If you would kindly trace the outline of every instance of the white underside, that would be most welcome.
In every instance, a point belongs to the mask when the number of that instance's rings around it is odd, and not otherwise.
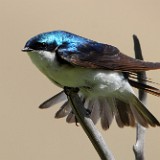
[[[98,96],[106,97],[113,96],[118,97],[120,94],[120,99],[128,99],[126,98],[130,96],[129,92],[133,94],[133,91],[127,80],[126,80],[121,72],[110,71],[97,69],[90,69],[78,67],[73,67],[66,64],[59,65],[55,57],[55,53],[45,52],[28,52],[29,55],[35,65],[52,81],[59,84],[61,87],[65,86],[72,87],[76,87],[80,88],[83,93],[88,95],[92,97],[100,97]]]

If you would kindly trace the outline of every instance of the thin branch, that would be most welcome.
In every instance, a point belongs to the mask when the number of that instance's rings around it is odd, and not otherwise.
[[[146,129],[140,125],[138,123],[137,125],[136,142],[137,143],[133,146],[133,150],[135,155],[135,159],[138,160],[142,160],[146,159],[144,157],[144,147],[145,131]],[[136,35],[133,35],[134,44],[135,56],[138,59],[144,60],[143,59],[140,43],[139,40]],[[143,90],[139,90],[139,99],[140,99],[142,103],[146,104],[147,94]],[[146,83],[142,80],[146,78],[146,72],[141,72],[137,74],[138,78],[138,81],[141,83]]]
[[[75,114],[78,121],[81,125],[83,129],[92,143],[97,152],[102,160],[113,160],[115,159],[113,155],[109,149],[100,133],[96,128],[91,119],[86,115],[86,111],[77,93],[74,88],[64,88],[64,90],[67,96],[74,113]]]

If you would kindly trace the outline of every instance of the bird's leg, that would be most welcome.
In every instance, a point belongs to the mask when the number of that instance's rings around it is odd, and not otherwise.
[[[79,88],[78,88],[64,87],[64,91],[67,96],[71,94],[69,93],[72,92],[78,93],[79,92]],[[86,110],[86,116],[89,117],[91,113],[92,112],[88,109],[84,109]],[[80,126],[79,125],[78,122],[79,124],[77,117],[75,116],[75,122],[76,126]],[[76,115],[74,113],[74,112],[72,110],[72,114]]]
[[[73,92],[78,93],[79,92],[79,88],[75,88],[69,87],[64,86],[64,91],[67,96],[69,95],[69,93]]]

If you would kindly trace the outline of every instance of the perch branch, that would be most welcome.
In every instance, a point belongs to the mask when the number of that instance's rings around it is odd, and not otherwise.
[[[137,123],[136,134],[136,142],[134,146],[133,145],[133,150],[135,155],[135,159],[138,160],[144,160],[144,147],[145,131],[146,129],[140,125],[138,124]],[[139,40],[136,35],[133,35],[134,46],[135,56],[138,59],[143,60],[143,58],[140,44]],[[143,104],[146,104],[147,94],[143,90],[139,90],[139,98]],[[141,72],[137,74],[138,77],[138,81],[141,83],[146,83],[142,80],[146,78],[146,72]]]
[[[97,152],[102,160],[114,160],[114,157],[109,149],[100,133],[96,128],[91,119],[86,115],[86,111],[78,95],[76,90],[73,88],[64,88],[64,90],[67,96],[74,113],[75,114],[78,121],[81,125],[83,129],[92,143]]]

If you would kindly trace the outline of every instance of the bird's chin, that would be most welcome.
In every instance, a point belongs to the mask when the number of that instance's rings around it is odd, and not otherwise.
[[[26,52],[30,57],[38,55],[38,52],[37,52],[33,50],[32,51],[28,51]]]
[[[27,52],[33,63],[41,70],[41,69],[46,67],[51,64],[52,64],[55,58],[55,54],[47,51],[36,51],[35,50]]]

